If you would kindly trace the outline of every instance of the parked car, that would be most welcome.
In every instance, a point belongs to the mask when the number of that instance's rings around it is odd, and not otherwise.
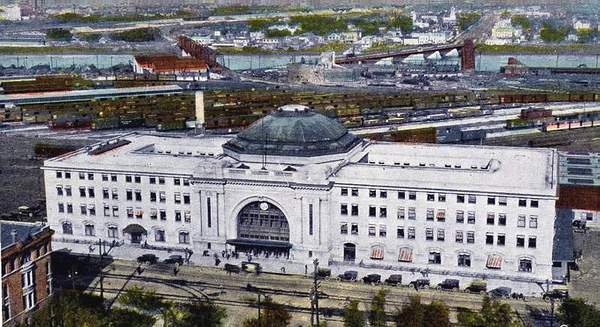
[[[381,276],[378,274],[368,274],[368,275],[363,277],[363,282],[367,284],[377,284],[381,283]]]
[[[154,264],[158,261],[158,257],[156,255],[152,254],[143,254],[137,258],[137,262],[139,263],[143,263]]]
[[[242,262],[241,269],[246,272],[260,274],[260,273],[262,270],[260,264],[253,262]]]
[[[318,277],[321,278],[331,277],[331,269],[327,268],[319,268],[317,274]],[[313,272],[309,275],[312,277],[314,276],[314,272]]]
[[[459,288],[459,280],[455,279],[445,279],[445,280],[437,285],[438,290],[439,289],[448,290],[458,290]]]
[[[508,298],[512,295],[511,294],[512,289],[508,287],[498,287],[488,292],[489,296],[494,299],[503,298]]]
[[[226,263],[224,267],[225,271],[226,271],[229,273],[236,273],[236,274],[241,272],[241,268],[239,266],[232,264],[230,264]]]
[[[418,279],[416,280],[412,281],[408,284],[416,288],[429,288],[430,286],[430,280],[428,279]]]
[[[184,260],[182,256],[180,255],[171,255],[171,256],[163,261],[164,263],[171,264],[179,263],[181,266],[184,262]]]
[[[346,271],[342,274],[338,275],[338,278],[344,281],[356,281],[358,276],[358,272],[356,271]]]
[[[560,288],[561,289],[554,289],[550,291],[543,294],[543,298],[544,300],[548,300],[552,299],[557,300],[567,299],[569,296],[568,290]]]
[[[384,280],[385,284],[394,286],[401,285],[402,279],[402,275],[400,274],[391,274],[385,281]]]
[[[482,294],[486,292],[487,288],[487,282],[486,282],[482,280],[473,280],[471,284],[465,289],[467,292],[474,293],[478,293]]]

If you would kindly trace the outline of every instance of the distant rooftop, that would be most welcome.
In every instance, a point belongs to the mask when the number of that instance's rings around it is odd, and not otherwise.
[[[562,185],[575,185],[600,186],[600,153],[588,152],[560,152],[559,157],[559,183]]]
[[[43,230],[45,226],[43,223],[30,223],[10,221],[0,221],[1,233],[1,246],[2,250],[18,242],[27,240],[27,239]],[[13,240],[13,231],[16,232],[16,240]]]

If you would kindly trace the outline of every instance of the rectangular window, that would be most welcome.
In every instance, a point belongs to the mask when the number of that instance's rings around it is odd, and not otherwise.
[[[139,184],[140,182],[141,184],[141,176],[134,176],[134,182]]]
[[[190,183],[189,179],[183,179],[183,185],[185,186],[189,186],[190,184]]]
[[[66,196],[72,196],[72,191],[71,186],[65,186],[65,190]]]
[[[457,194],[457,203],[464,203],[465,201],[465,195],[463,194]]]
[[[403,191],[399,191],[398,194],[398,199],[404,200],[406,195],[405,193],[407,192]]]
[[[518,219],[517,227],[526,227],[526,216],[524,215],[520,215],[519,214]]]
[[[496,198],[494,197],[488,197],[487,200],[487,204],[490,205],[495,205],[496,201]]]
[[[80,180],[85,180],[85,173],[81,172],[78,173],[79,179]]]
[[[58,171],[56,171],[56,178],[62,178],[62,172]]]
[[[411,220],[416,220],[416,208],[414,207],[409,207],[408,210],[408,219]]]
[[[87,215],[87,206],[86,204],[82,204],[81,206],[80,204],[80,211],[81,215]]]
[[[456,243],[463,243],[463,239],[464,235],[463,236],[463,231],[456,231],[455,234],[455,239]]]
[[[438,194],[438,201],[441,202],[445,202],[446,200],[446,194]]]
[[[181,185],[181,182],[180,178],[174,178],[174,185],[178,186]]]
[[[525,199],[519,199],[518,202],[518,206],[521,207],[526,207],[527,205],[527,200]]]
[[[113,206],[112,209],[112,216],[114,217],[118,217],[118,210],[119,210],[118,206]]]
[[[486,233],[486,244],[489,245],[493,245],[494,237],[493,238],[493,233]]]
[[[407,238],[410,239],[415,239],[416,237],[416,232],[414,227],[408,227],[407,234]]]
[[[72,214],[73,212],[73,205],[71,203],[67,203],[67,213]]]
[[[368,236],[374,236],[372,237],[376,236],[376,226],[374,225],[369,225],[368,228]]]
[[[340,193],[341,196],[348,196],[348,189],[346,188],[341,188]]]
[[[91,198],[95,198],[95,192],[93,187],[89,187],[88,190],[88,197]]]
[[[498,200],[498,204],[501,206],[507,206],[507,198],[505,197],[499,197]]]
[[[143,217],[143,210],[141,208],[137,207],[135,211],[135,215],[136,219],[142,219]]]
[[[467,233],[467,243],[472,244],[475,242],[475,232],[471,231],[470,231],[468,232]]]
[[[85,226],[85,235],[88,236],[95,236],[95,232],[94,225],[88,224],[86,225]]]
[[[524,247],[525,245],[525,236],[521,235],[517,235],[516,240],[516,246],[519,247]]]
[[[538,200],[531,200],[530,202],[530,206],[534,208],[538,208],[539,207],[539,203]]]
[[[430,221],[434,220],[434,209],[432,208],[427,208],[426,213],[426,220]]]
[[[487,225],[494,225],[495,221],[495,214],[493,213],[488,213],[487,216]]]
[[[409,192],[409,200],[416,200],[416,192]]]
[[[351,207],[351,215],[354,216],[358,216],[359,214],[359,209],[357,204],[352,204]]]
[[[357,189],[353,189],[355,188],[351,189],[351,195],[355,197],[359,196],[359,190]]]
[[[438,229],[437,234],[437,241],[444,241],[445,239],[445,233],[444,229]]]
[[[155,241],[158,242],[164,242],[165,240],[165,232],[162,230],[156,230],[155,233]]]
[[[437,220],[437,221],[441,222],[445,222],[446,214],[445,209],[439,209],[436,216]]]
[[[348,224],[344,222],[345,223],[341,223],[340,228],[340,234],[345,235],[349,234],[348,233]]]
[[[152,202],[156,202],[157,199],[156,192],[152,191],[150,193],[150,201]]]
[[[470,224],[475,224],[476,219],[474,211],[469,211],[467,214],[467,223]]]
[[[175,204],[180,204],[181,202],[181,194],[177,192],[175,193],[174,194],[174,200]]]
[[[309,235],[313,235],[313,204],[309,204]]]
[[[156,178],[154,177],[149,177],[149,184],[156,184]]]
[[[80,187],[79,189],[80,197],[81,197],[85,198],[86,196],[86,188],[84,187]]]
[[[88,211],[90,216],[94,216],[96,215],[95,204],[89,204],[88,207]]]
[[[426,240],[433,240],[433,228],[426,228]]]
[[[348,215],[348,205],[346,204],[341,204],[340,207],[340,214],[343,215]]]
[[[181,211],[177,210],[176,209],[174,213],[175,215],[175,221],[177,222],[181,222],[182,218],[181,213]]]
[[[437,252],[433,251],[429,253],[429,257],[428,262],[430,264],[441,264],[441,256],[440,252]]]
[[[184,193],[183,196],[183,200],[184,204],[190,204],[190,194],[188,193]]]
[[[133,199],[133,191],[129,189],[127,189],[126,192],[126,200],[128,201],[132,201]]]
[[[354,235],[358,235],[359,228],[357,223],[352,223],[351,226],[351,234]]]
[[[397,212],[397,219],[405,219],[405,208],[403,207],[398,207]]]
[[[102,174],[102,181],[108,181],[108,175],[104,174]]]
[[[103,199],[109,199],[109,192],[108,188],[104,188],[103,191]]]
[[[154,208],[153,207],[150,211],[150,219],[155,220],[157,219],[158,215],[158,213],[156,209]]]
[[[118,178],[117,179],[117,175],[111,175],[111,182],[117,182]]]
[[[62,203],[58,203],[58,212],[60,213],[64,213],[65,209],[64,211],[64,204]]]
[[[474,195],[468,195],[468,203],[471,204],[476,204],[476,196]]]
[[[189,242],[189,233],[185,232],[180,232],[179,235],[179,243],[184,244],[188,244]]]
[[[387,208],[385,207],[380,207],[379,210],[379,217],[382,218],[387,218]]]
[[[109,217],[110,215],[110,206],[108,204],[104,204],[103,208],[103,212],[105,217]]]
[[[499,214],[498,215],[498,225],[502,226],[506,226],[506,215],[505,213],[501,213]]]
[[[70,179],[71,177],[71,173],[69,172],[65,172],[64,176],[65,176],[66,179]]]
[[[111,226],[112,227],[108,227],[108,237],[111,238],[118,238],[118,231],[117,227]]]
[[[460,210],[456,211],[456,223],[464,223],[464,211]]]
[[[528,247],[531,248],[536,248],[537,242],[536,237],[534,236],[530,236],[528,239]]]
[[[369,189],[369,197],[373,198],[376,197],[376,192],[377,194],[376,190],[372,189]]]
[[[431,193],[427,193],[427,201],[435,201],[435,195]]]
[[[500,246],[504,246],[505,244],[506,238],[505,234],[499,234],[497,237],[497,245]]]
[[[159,185],[164,185],[165,183],[165,178],[163,177],[159,177],[158,179]]]
[[[538,226],[538,217],[533,215],[531,217],[530,215],[529,226],[531,228],[537,228]]]
[[[112,199],[114,200],[118,200],[118,191],[116,188],[112,190]]]
[[[134,212],[132,207],[128,207],[127,209],[126,207],[126,212],[127,218],[133,218],[134,216]]]
[[[461,267],[470,267],[471,265],[471,258],[469,254],[459,254],[458,257],[458,266]]]
[[[159,200],[161,203],[165,203],[166,201],[166,193],[163,191],[159,191]]]
[[[386,226],[384,225],[380,225],[379,228],[379,237],[386,237],[387,235]]]
[[[130,175],[126,175],[125,178],[126,183],[131,183],[132,181],[132,176]]]
[[[62,196],[63,194],[63,190],[62,186],[58,185],[56,188],[58,197],[59,196]]]
[[[162,209],[159,211],[160,219],[161,220],[165,220],[167,219],[166,212],[166,211]]]
[[[404,227],[397,227],[397,238],[401,239],[405,237],[405,232]]]
[[[135,201],[139,201],[138,202],[142,201],[142,197],[141,190],[135,190]]]
[[[387,198],[387,191],[380,191],[379,193],[379,197],[382,198]]]
[[[376,215],[376,209],[378,209],[374,206],[369,206],[369,217],[375,217]]]
[[[93,173],[89,173],[87,174],[88,180],[94,180],[94,175]]]
[[[207,198],[207,222],[208,228],[211,228],[212,224],[212,216],[211,199],[209,198]]]

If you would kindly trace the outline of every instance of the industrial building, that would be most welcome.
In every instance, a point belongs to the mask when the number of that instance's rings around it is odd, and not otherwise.
[[[369,141],[351,134],[337,121],[298,105],[286,105],[266,116],[235,136],[172,137],[138,134],[130,134],[45,161],[43,168],[46,188],[48,222],[56,232],[54,240],[64,245],[92,243],[101,238],[128,248],[160,251],[192,251],[197,254],[232,250],[259,262],[273,261],[285,266],[310,264],[315,257],[335,271],[353,270],[402,275],[405,283],[425,275],[434,282],[447,278],[459,278],[463,287],[475,279],[486,279],[489,287],[506,286],[525,292],[539,292],[536,283],[552,279],[552,249],[558,181],[558,156],[556,150],[499,147],[393,143]]]

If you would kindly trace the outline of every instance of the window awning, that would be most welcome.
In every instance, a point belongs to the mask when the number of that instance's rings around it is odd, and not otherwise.
[[[412,262],[412,249],[408,248],[401,248],[399,252],[399,259],[397,259],[401,262]]]
[[[379,246],[374,246],[373,248],[372,246],[371,259],[381,260],[384,259],[384,251],[383,247]]]
[[[496,269],[501,269],[502,261],[502,257],[498,255],[489,255],[487,260],[486,265],[487,268]]]
[[[134,233],[138,233],[147,234],[146,230],[140,225],[138,224],[131,224],[129,225],[123,229],[123,233],[127,233],[131,234]]]

